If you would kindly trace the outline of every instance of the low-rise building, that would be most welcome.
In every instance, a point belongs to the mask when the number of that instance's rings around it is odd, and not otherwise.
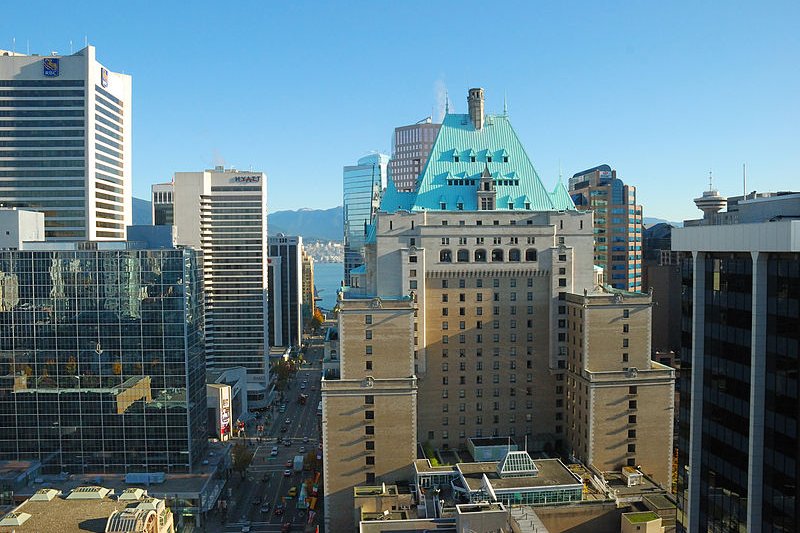
[[[49,532],[70,533],[175,533],[173,514],[162,499],[149,497],[147,491],[142,489],[127,489],[118,494],[114,490],[100,486],[84,485],[63,493],[55,488],[42,488],[23,503],[0,519],[0,533],[45,533]]]

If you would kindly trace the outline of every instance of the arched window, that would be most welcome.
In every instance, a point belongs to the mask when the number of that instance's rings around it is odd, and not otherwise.
[[[487,261],[487,257],[486,250],[483,249],[479,249],[474,252],[474,261],[477,262],[485,262]]]
[[[469,262],[469,251],[465,249],[461,249],[457,251],[457,262]]]
[[[504,258],[504,255],[503,250],[499,249],[494,249],[491,253],[491,261],[494,262],[502,262]]]
[[[527,249],[525,253],[525,260],[528,261],[537,261],[537,250],[535,249]]]
[[[452,261],[452,255],[451,250],[447,249],[444,249],[440,251],[440,262],[447,263],[451,263]]]
[[[514,262],[519,262],[521,259],[521,253],[519,249],[511,249],[509,252],[509,261]]]

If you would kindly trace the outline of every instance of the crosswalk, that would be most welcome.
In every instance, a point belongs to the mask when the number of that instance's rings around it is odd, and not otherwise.
[[[282,523],[272,523],[265,521],[256,521],[248,522],[240,521],[226,524],[223,531],[226,533],[240,533],[246,525],[250,527],[250,533],[281,533]],[[293,523],[292,531],[297,532],[303,531],[304,529],[305,521]]]

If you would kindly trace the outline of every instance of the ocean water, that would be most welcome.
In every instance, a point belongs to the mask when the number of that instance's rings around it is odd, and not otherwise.
[[[314,283],[319,297],[322,298],[317,304],[321,308],[327,310],[332,310],[336,303],[337,295],[337,291],[340,287],[343,279],[343,275],[344,263],[318,263],[314,262]]]

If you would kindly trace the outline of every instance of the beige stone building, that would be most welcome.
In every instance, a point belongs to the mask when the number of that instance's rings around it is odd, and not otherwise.
[[[593,212],[577,210],[562,182],[549,192],[544,187],[505,115],[485,115],[482,89],[469,90],[469,115],[446,115],[415,192],[400,192],[390,182],[375,221],[367,231],[364,268],[351,272],[351,283],[339,300],[340,376],[323,381],[323,432],[325,460],[326,523],[337,531],[349,531],[354,526],[335,513],[340,503],[351,510],[354,485],[396,482],[416,455],[416,443],[435,449],[465,449],[468,437],[511,436],[531,452],[569,450],[567,388],[571,333],[570,311],[572,295],[594,290],[603,274],[594,267]],[[620,452],[603,443],[596,448],[597,464],[613,462],[606,455]],[[616,407],[627,422],[628,403],[608,406],[605,417]],[[588,330],[605,337],[609,332],[593,327]],[[637,465],[645,460],[644,450],[636,455]],[[604,433],[596,424],[592,428],[598,437]],[[618,380],[627,379],[620,365]],[[650,353],[630,350],[637,357]],[[598,369],[597,380],[607,376]]]
[[[394,300],[376,299],[348,300],[339,302],[340,360],[340,375],[328,375],[322,382],[324,468],[325,522],[327,531],[353,531],[356,525],[353,515],[353,487],[364,484],[387,483],[410,478],[413,473],[413,461],[416,457],[417,383],[413,366],[413,338],[409,333],[413,328],[416,303],[410,298]]]
[[[303,247],[301,256],[302,266],[302,309],[303,325],[307,324],[313,315],[316,307],[314,284],[314,261],[310,254]]]
[[[566,436],[573,456],[600,471],[620,470],[624,466],[638,467],[668,490],[671,486],[675,373],[673,369],[650,359],[652,297],[648,294],[608,291],[599,287],[582,295],[570,294],[566,296],[568,337]]]

